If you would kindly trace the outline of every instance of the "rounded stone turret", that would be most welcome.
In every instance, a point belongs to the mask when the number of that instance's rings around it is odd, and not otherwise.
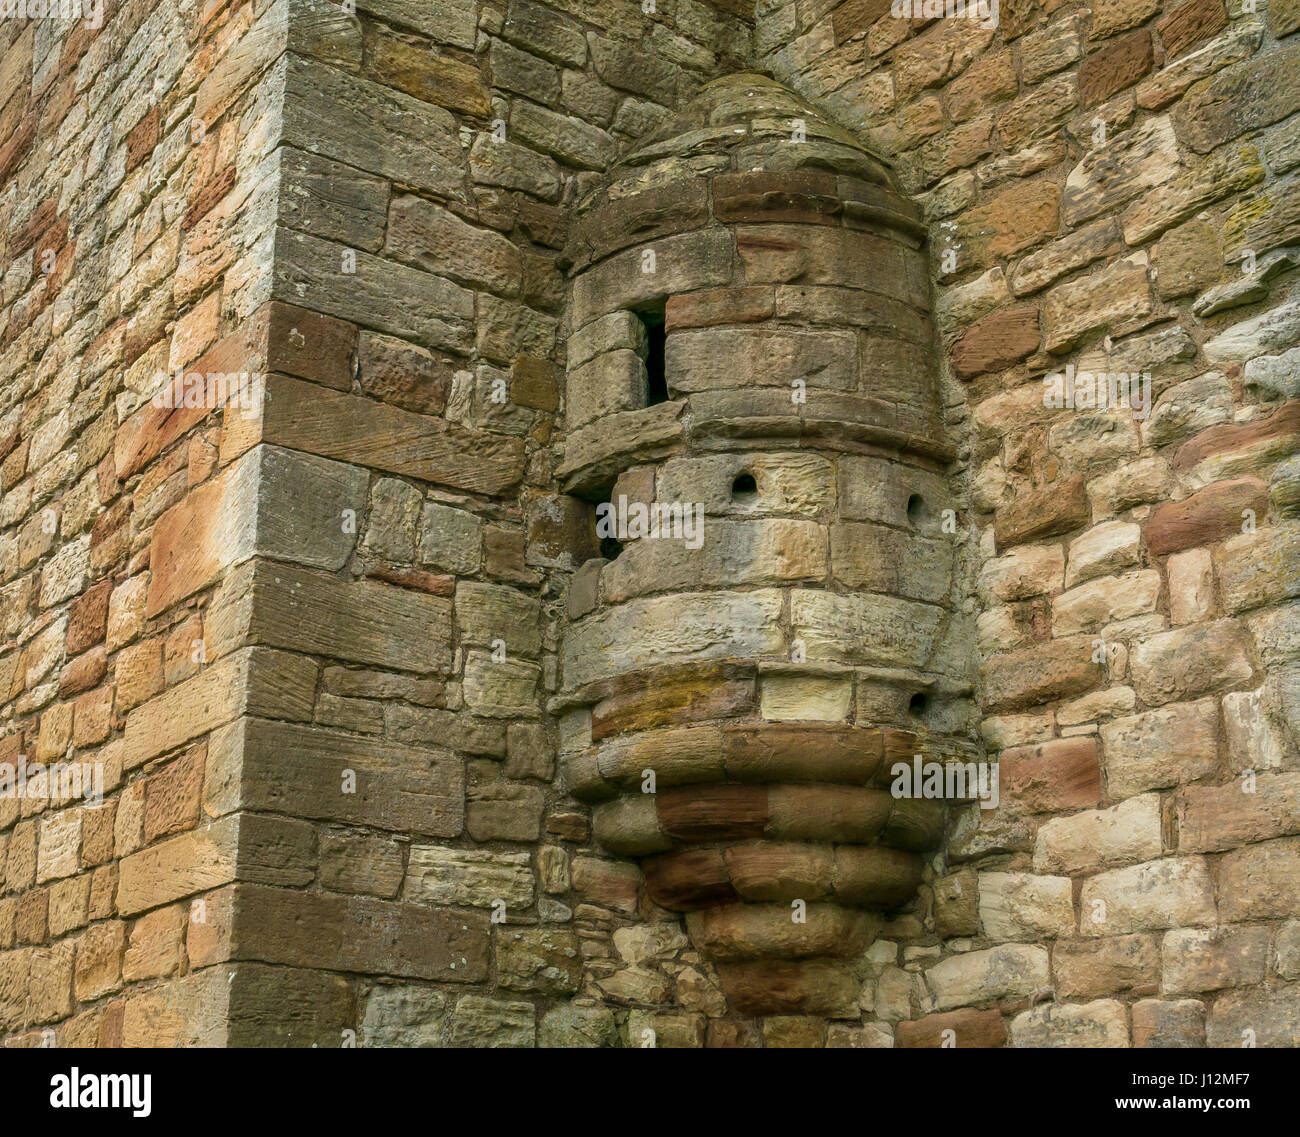
[[[567,490],[596,504],[605,557],[584,564],[571,585],[558,710],[567,788],[594,805],[594,835],[608,853],[640,860],[651,900],[686,917],[695,946],[715,963],[734,1012],[835,1014],[857,1000],[853,961],[868,947],[883,913],[911,902],[944,829],[943,801],[890,793],[894,763],[966,756],[966,627],[954,604],[951,511],[944,472],[952,456],[936,391],[928,273],[918,210],[896,191],[886,165],[784,87],[761,75],[737,74],[708,84],[680,114],[634,148],[580,204],[567,258],[571,279],[565,438],[558,470]]]

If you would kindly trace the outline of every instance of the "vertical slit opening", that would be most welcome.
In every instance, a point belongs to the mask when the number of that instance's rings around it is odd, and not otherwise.
[[[643,310],[636,314],[645,328],[647,345],[645,360],[647,378],[646,405],[651,406],[666,402],[669,397],[666,379],[665,362],[666,335],[665,304],[661,302],[655,308]]]

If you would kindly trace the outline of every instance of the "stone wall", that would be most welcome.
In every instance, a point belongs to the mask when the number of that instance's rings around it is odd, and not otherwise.
[[[1300,314],[1294,245],[1300,233],[1297,7],[1293,2],[1115,0],[1084,4],[1003,0],[996,30],[961,19],[897,21],[885,0],[759,1],[755,61],[885,152],[928,216],[949,415],[965,424],[965,519],[981,551],[976,579],[984,743],[1001,761],[1002,807],[957,820],[920,941],[904,948],[898,983],[896,1045],[931,1044],[943,1028],[988,1043],[1082,1046],[1295,1045],[1300,1036],[1298,703],[1296,505]],[[1044,375],[1077,372],[1149,374],[1153,403],[1146,417],[1076,398],[1073,408],[1044,406]]]
[[[1300,1034],[1296,593],[1296,280],[1296,5],[1007,2],[988,33],[962,20],[895,20],[884,1],[360,0],[106,2],[102,29],[58,21],[0,21],[0,451],[1,761],[76,762],[104,772],[105,801],[0,797],[0,1035],[13,1045],[646,1045],[900,1045],[1075,1045],[1293,1045]],[[641,379],[637,337],[597,347],[625,366],[581,387],[579,208],[617,163],[721,74],[763,70],[888,161],[928,227],[930,287],[943,358],[932,363],[955,452],[953,605],[979,633],[965,660],[984,714],[975,738],[1001,759],[1001,808],[959,810],[916,898],[891,913],[853,967],[854,995],[831,1014],[737,1014],[679,915],[652,900],[637,860],[603,846],[571,768],[593,716],[568,698],[580,681],[565,635],[612,576],[636,577],[632,548],[603,568],[592,509],[635,462],[580,478],[582,431]],[[656,685],[651,700],[600,690],[609,729],[695,723],[703,690],[713,711],[770,723],[842,702],[843,671],[784,683],[716,658],[679,689]],[[1064,369],[1151,372],[1151,415],[1044,408],[1042,376]],[[205,377],[187,406],[153,405],[176,368]],[[762,616],[740,613],[718,635],[773,635]],[[788,445],[770,465],[772,493],[802,468]],[[229,406],[215,375],[264,376]],[[893,568],[895,592],[933,568],[922,556]],[[808,266],[777,257],[768,284],[797,283]],[[654,210],[627,221],[638,245],[656,242]],[[965,730],[960,666],[945,734]],[[747,588],[763,548],[745,541],[740,576]],[[753,654],[788,662],[787,644],[756,643]]]

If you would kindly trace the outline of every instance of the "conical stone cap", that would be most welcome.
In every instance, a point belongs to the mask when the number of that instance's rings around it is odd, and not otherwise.
[[[738,72],[705,84],[685,107],[636,144],[610,170],[604,182],[578,206],[581,214],[607,198],[612,199],[681,177],[708,175],[724,172],[822,170],[856,177],[892,189],[896,185],[888,165],[851,133],[827,118],[792,90],[768,76],[755,72]],[[805,141],[791,146],[797,134]]]

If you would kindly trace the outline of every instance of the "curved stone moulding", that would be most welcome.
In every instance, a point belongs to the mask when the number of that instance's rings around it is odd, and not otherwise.
[[[873,942],[880,923],[877,913],[910,902],[922,880],[925,854],[940,845],[944,828],[944,801],[894,797],[889,790],[894,763],[927,751],[957,762],[974,757],[968,748],[950,744],[933,746],[910,731],[843,726],[733,722],[636,731],[635,763],[602,764],[598,746],[566,760],[566,780],[576,794],[594,801],[593,828],[597,842],[609,852],[641,860],[648,897],[661,907],[686,914],[688,931],[697,948],[715,963],[733,1009],[742,1014],[837,1013],[856,958]],[[641,793],[647,768],[672,784]],[[610,777],[584,780],[580,771],[603,768]]]
[[[887,165],[790,91],[763,75],[739,74],[706,85],[678,115],[636,146],[579,205],[565,258],[571,275],[565,441],[557,471],[569,492],[592,501],[698,505],[706,525],[699,545],[627,534],[615,559],[584,563],[569,593],[558,696],[568,792],[593,804],[593,836],[608,853],[640,861],[650,901],[683,915],[693,943],[715,965],[736,1014],[849,1014],[856,1005],[856,966],[887,912],[911,903],[945,827],[944,802],[892,796],[890,767],[899,760],[968,761],[979,753],[962,733],[970,680],[954,581],[954,550],[938,523],[950,501],[944,473],[952,456],[936,385],[929,277],[920,212],[896,189]],[[650,335],[661,336],[664,388],[652,399]],[[918,697],[931,708],[922,727],[910,708]]]

